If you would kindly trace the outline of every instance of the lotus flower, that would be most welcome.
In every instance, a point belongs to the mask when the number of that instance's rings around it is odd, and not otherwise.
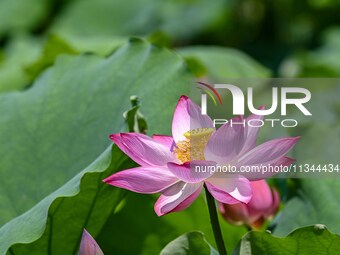
[[[112,134],[109,138],[126,154],[141,166],[116,173],[104,180],[108,184],[135,192],[148,194],[155,193],[161,193],[154,207],[157,216],[186,209],[199,195],[204,184],[217,201],[228,204],[248,203],[252,195],[252,187],[249,180],[261,179],[267,176],[248,173],[244,175],[193,171],[196,166],[211,166],[231,164],[237,167],[248,165],[289,165],[294,161],[284,155],[296,144],[298,138],[284,138],[272,140],[256,147],[256,137],[260,128],[254,127],[244,127],[240,125],[231,126],[228,122],[216,130],[210,117],[206,115],[201,115],[201,109],[186,96],[182,96],[179,100],[175,110],[172,125],[172,136],[155,135],[151,138],[143,134],[135,133],[128,133]],[[251,115],[246,120],[263,118],[256,115]],[[243,117],[237,117],[234,121],[243,119]]]
[[[104,255],[100,248],[96,242],[90,234],[84,229],[83,232],[80,247],[78,255]]]
[[[279,193],[274,189],[271,190],[269,186],[265,180],[251,182],[253,193],[252,197],[248,204],[241,203],[232,205],[226,204],[220,204],[220,211],[223,217],[229,222],[237,225],[241,224],[245,224],[253,228],[259,229],[264,224],[265,220],[273,216],[277,212],[280,202]]]

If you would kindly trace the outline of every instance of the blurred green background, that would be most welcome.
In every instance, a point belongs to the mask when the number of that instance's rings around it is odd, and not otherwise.
[[[108,138],[109,133],[127,131],[122,114],[130,108],[129,96],[136,94],[141,98],[141,109],[148,122],[148,133],[169,133],[172,114],[178,97],[189,92],[189,84],[194,78],[210,82],[221,81],[228,78],[311,77],[339,77],[340,71],[340,0],[225,0],[0,0],[0,227],[0,253],[17,254],[76,254],[83,226],[87,228],[106,252],[114,250],[121,254],[157,254],[170,241],[187,231],[202,230],[210,243],[214,243],[203,196],[186,211],[158,218],[153,211],[154,196],[139,195],[109,187],[100,181],[108,175],[133,165],[114,147],[111,160],[111,149],[96,159],[111,143]],[[271,183],[279,188],[284,207],[271,226],[275,234],[284,236],[295,228],[317,223],[324,223],[335,233],[340,233],[338,214],[340,207],[337,198],[340,194],[338,180],[313,180],[275,180]],[[338,158],[340,107],[338,97],[340,90],[334,86],[312,87],[313,101],[309,105],[316,118],[304,120],[298,129],[283,132],[261,131],[260,141],[283,135],[302,135],[306,137],[292,154],[299,160],[315,159],[317,149],[319,159],[336,162]],[[247,229],[221,222],[228,249],[232,251]],[[263,97],[268,99],[269,87],[259,88]]]
[[[27,67],[38,58],[48,35],[57,35],[73,48],[83,51],[99,51],[106,54],[114,44],[118,45],[128,36],[149,36],[168,46],[177,47],[192,45],[211,45],[238,48],[272,70],[274,76],[286,77],[295,76],[337,76],[339,71],[338,57],[340,38],[340,18],[338,14],[340,7],[340,2],[336,0],[304,0],[300,1],[286,0],[273,1],[255,0],[217,0],[213,1],[197,0],[175,0],[171,1],[143,0],[128,1],[92,0],[0,0],[0,27],[1,65],[0,73],[2,80],[12,78],[13,87],[27,86],[29,82],[23,74],[19,75],[19,66]],[[1,84],[0,88],[4,90],[6,85]]]

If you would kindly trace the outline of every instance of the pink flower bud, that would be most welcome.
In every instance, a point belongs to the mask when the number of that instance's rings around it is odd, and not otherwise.
[[[271,190],[269,186],[265,180],[260,180],[251,182],[252,189],[253,193],[252,197],[248,204],[243,203],[233,204],[221,204],[221,202],[219,206],[222,215],[229,223],[238,225],[245,224],[251,227],[256,229],[261,228],[265,220],[269,218],[274,215],[277,211],[280,203],[279,195],[276,189]]]
[[[104,255],[100,248],[96,242],[90,234],[84,229],[83,231],[82,238],[78,255]]]

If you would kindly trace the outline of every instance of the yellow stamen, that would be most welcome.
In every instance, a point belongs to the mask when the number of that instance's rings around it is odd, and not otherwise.
[[[179,141],[176,145],[176,147],[174,150],[175,156],[182,162],[186,162],[192,160],[204,160],[204,150],[207,143],[214,130],[213,128],[201,128],[197,129],[191,130],[183,134],[186,138],[186,140]]]

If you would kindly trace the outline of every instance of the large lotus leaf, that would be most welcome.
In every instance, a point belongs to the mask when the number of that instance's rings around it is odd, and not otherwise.
[[[0,254],[5,254],[5,251],[12,245],[8,253],[11,254],[39,255],[50,254],[76,254],[79,244],[83,228],[88,229],[94,235],[98,233],[112,212],[119,204],[125,193],[124,189],[114,190],[110,187],[102,182],[103,178],[119,170],[132,167],[136,164],[126,157],[115,145],[111,151],[111,145],[98,159],[57,190],[45,198],[30,210],[6,224],[0,231]]]
[[[246,234],[242,239],[238,248],[234,251],[233,255],[255,255],[259,254],[274,255],[289,255],[293,254],[304,255],[314,254],[323,255],[335,255],[339,254],[340,246],[340,236],[329,232],[324,225],[316,225],[297,229],[284,238],[279,238],[274,236],[267,232],[252,231]]]
[[[213,248],[211,246],[205,239],[203,233],[199,232],[195,231],[197,232],[189,232],[182,235],[171,242],[161,251],[160,255],[188,255],[192,254],[199,255],[218,255],[217,251]]]
[[[0,95],[0,141],[2,145],[0,149],[0,175],[2,180],[0,198],[0,225],[4,224],[10,220],[15,219],[0,230],[2,236],[7,235],[8,229],[20,229],[21,221],[14,218],[24,213],[67,182],[97,158],[111,142],[108,138],[109,133],[122,131],[125,124],[122,115],[125,110],[130,108],[129,96],[136,94],[139,96],[144,114],[150,126],[149,133],[169,133],[171,124],[172,113],[179,96],[187,91],[190,76],[181,58],[167,50],[158,48],[140,40],[133,40],[119,49],[107,59],[92,55],[76,56],[65,56],[58,58],[55,65],[38,78],[31,88],[23,92],[9,93]],[[39,219],[39,225],[24,228],[32,233],[33,237],[22,241],[16,233],[11,235],[13,239],[0,242],[1,251],[6,250],[9,243],[32,242],[41,235],[47,219],[42,215]],[[48,208],[51,201],[43,205]],[[35,215],[27,213],[29,218]],[[61,229],[65,226],[58,225]]]

